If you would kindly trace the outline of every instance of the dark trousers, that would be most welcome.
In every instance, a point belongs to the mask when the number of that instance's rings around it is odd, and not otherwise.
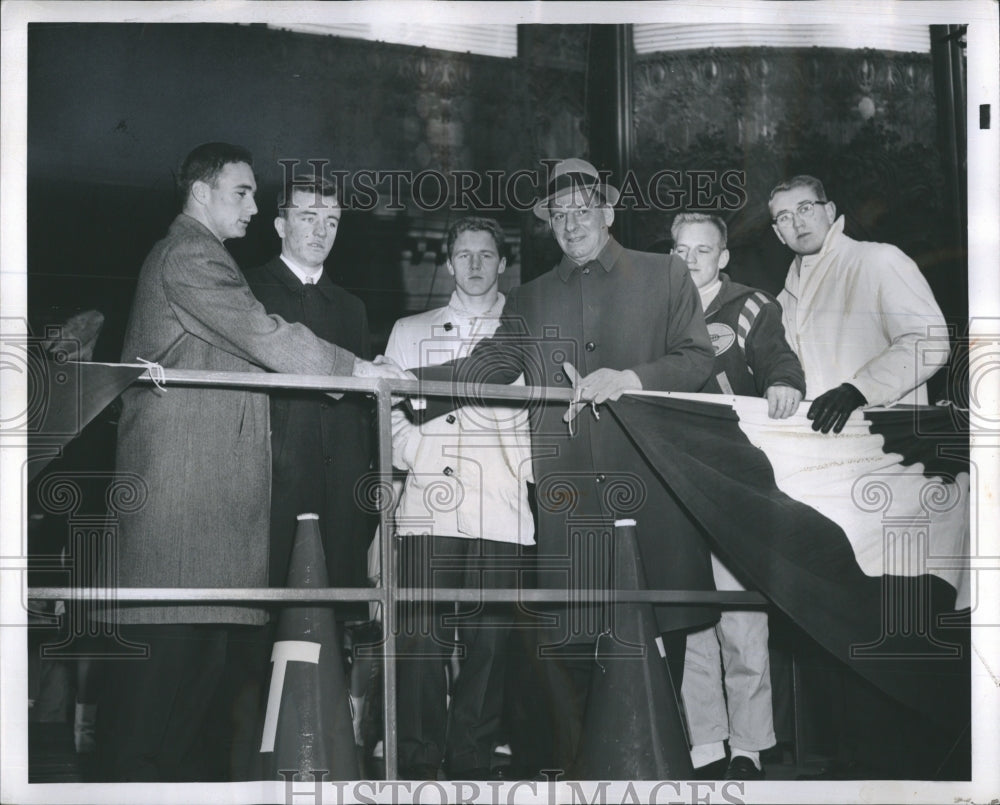
[[[161,624],[121,627],[124,638],[149,646],[149,658],[108,661],[98,711],[98,746],[101,753],[102,776],[111,781],[162,782],[229,780],[233,751],[233,727],[241,721],[241,715],[233,710],[243,708],[252,720],[257,702],[241,694],[242,676],[239,667],[251,667],[245,663],[246,650],[256,651],[259,642],[255,628],[205,624]],[[245,746],[234,750],[243,755]]]
[[[400,604],[399,631],[396,642],[398,677],[397,714],[399,767],[419,765],[437,766],[444,759],[451,774],[489,767],[501,723],[507,639],[513,616],[514,606],[479,601],[458,603],[405,602]],[[421,535],[398,537],[399,584],[416,588],[513,589],[518,585],[518,573],[513,567],[523,549],[515,544],[451,537]],[[446,667],[457,644],[461,672],[451,692],[451,706],[447,706],[448,685]]]

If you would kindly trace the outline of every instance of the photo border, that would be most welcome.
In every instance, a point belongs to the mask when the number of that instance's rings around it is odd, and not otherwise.
[[[728,2],[722,6],[707,2],[542,3],[489,3],[490,22],[545,23],[612,23],[645,21],[762,22],[868,25],[892,22],[969,25],[967,36],[968,240],[970,341],[973,352],[984,350],[972,402],[981,421],[997,423],[1000,377],[993,355],[1000,340],[1000,273],[997,269],[1000,172],[997,4],[989,0],[925,2]],[[2,6],[2,177],[0,181],[0,336],[11,339],[27,334],[26,228],[27,23],[32,22],[262,22],[335,18],[343,22],[363,22],[399,14],[401,3],[380,1],[349,4],[258,2],[197,3],[27,2],[8,0]],[[0,445],[0,514],[0,661],[0,802],[23,803],[119,802],[124,803],[258,802],[313,801],[300,795],[291,801],[283,783],[171,784],[28,784],[27,720],[26,537],[25,444],[5,439]],[[978,583],[979,601],[973,616],[972,782],[883,781],[805,782],[768,781],[749,783],[737,795],[747,802],[928,802],[993,799],[1000,790],[1000,776],[995,763],[1000,725],[1000,655],[996,625],[1000,620],[1000,584],[995,583],[1000,564],[995,496],[1000,484],[997,457],[1000,428],[972,433],[972,460],[977,462],[978,486],[972,490],[972,510],[983,514],[974,531],[973,573],[992,583]],[[406,2],[407,18],[443,24],[486,20],[483,3]],[[567,784],[536,784],[536,791],[518,783],[484,784],[481,802],[534,801],[569,802]],[[26,375],[6,372],[3,379],[0,427],[27,403]],[[619,781],[606,787],[607,802],[647,801],[656,783]],[[401,782],[376,782],[383,790],[354,791],[356,797],[396,797],[395,801],[441,801],[437,792],[406,797]],[[670,801],[707,801],[709,785],[720,801],[726,801],[721,784],[700,783],[671,795]],[[346,801],[344,784],[328,783],[323,790],[323,802]],[[985,104],[991,109],[991,129],[980,129],[980,109]],[[450,796],[458,784],[440,783]],[[583,784],[592,796],[598,784]]]

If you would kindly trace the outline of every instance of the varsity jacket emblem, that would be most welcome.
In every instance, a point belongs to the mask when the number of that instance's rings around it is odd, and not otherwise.
[[[707,327],[715,355],[718,356],[724,353],[732,346],[736,339],[736,334],[732,327],[724,323],[718,322],[712,322],[707,325]]]
[[[758,290],[733,282],[723,273],[720,277],[722,285],[716,297],[709,303],[705,315],[706,323],[715,354],[714,376],[708,380],[702,391],[747,396],[763,396],[771,385],[787,385],[804,391],[805,381],[798,360],[785,340],[780,307],[772,297]]]

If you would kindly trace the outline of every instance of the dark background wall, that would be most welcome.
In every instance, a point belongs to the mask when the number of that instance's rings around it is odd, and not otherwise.
[[[733,278],[777,292],[791,257],[771,233],[765,202],[771,186],[786,175],[806,171],[822,178],[854,237],[895,243],[917,261],[958,332],[967,318],[966,266],[961,241],[955,237],[955,169],[946,161],[941,92],[932,55],[859,50],[747,48],[613,56],[594,31],[602,26],[520,25],[518,58],[504,59],[273,30],[259,25],[36,24],[29,27],[28,233],[29,307],[35,323],[58,319],[76,308],[98,307],[108,319],[96,357],[116,360],[138,268],[177,210],[172,174],[185,153],[199,141],[226,140],[246,145],[255,155],[261,208],[245,239],[228,244],[245,268],[263,261],[280,248],[271,222],[284,159],[325,159],[336,170],[541,171],[540,160],[577,155],[611,167],[605,134],[609,118],[629,120],[619,144],[641,186],[659,169],[738,171],[745,177],[745,201],[719,210],[730,224]],[[328,267],[337,281],[365,299],[378,342],[399,314],[428,306],[442,260],[440,239],[456,213],[447,208],[424,213],[411,203],[396,211],[377,209],[346,212]],[[513,238],[513,278],[531,279],[559,255],[547,229],[530,214],[505,208],[493,211]],[[666,248],[674,210],[621,211],[615,228],[628,246]],[[624,115],[605,78],[621,68],[625,60]],[[677,207],[697,208],[687,196]]]
[[[665,165],[721,172],[737,168],[745,176],[746,206],[718,210],[730,226],[734,273],[741,270],[751,282],[772,291],[780,290],[790,254],[772,235],[766,203],[770,189],[783,178],[802,172],[819,177],[847,220],[847,233],[858,239],[892,242],[915,259],[933,284],[943,304],[960,314],[965,300],[964,274],[945,247],[951,237],[945,172],[941,153],[931,54],[812,48],[804,49],[742,48],[657,54],[637,59],[634,71],[634,168],[644,180]],[[637,240],[646,244],[668,235],[672,213],[635,213]]]
[[[38,24],[29,27],[28,196],[29,299],[35,321],[57,319],[69,309],[97,307],[108,319],[99,347],[103,357],[116,358],[138,269],[153,242],[163,235],[177,208],[172,177],[185,153],[198,142],[221,140],[243,144],[254,153],[260,211],[244,239],[227,244],[242,267],[262,263],[280,248],[272,223],[285,160],[323,160],[336,170],[503,171],[540,167],[537,159],[587,151],[581,132],[583,60],[571,37],[564,49],[577,59],[562,59],[531,39],[540,64],[536,70],[532,58],[503,59],[234,25]],[[424,214],[405,197],[406,211],[387,210],[388,194],[376,209],[364,212],[347,210],[328,267],[337,282],[359,294],[368,305],[377,334],[385,337],[393,320],[406,310],[423,309],[425,298],[407,298],[408,275],[440,266],[440,241],[453,215],[447,208]],[[502,207],[492,212],[514,236],[512,259],[520,261],[522,227],[534,227],[527,216]]]

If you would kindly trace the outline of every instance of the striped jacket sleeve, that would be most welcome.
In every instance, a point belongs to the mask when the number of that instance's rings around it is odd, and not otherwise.
[[[805,393],[805,377],[799,360],[786,341],[782,319],[781,308],[775,299],[757,290],[747,298],[739,315],[737,329],[737,343],[746,356],[747,365],[753,376],[758,395],[764,396],[768,387],[775,385],[791,386]]]

